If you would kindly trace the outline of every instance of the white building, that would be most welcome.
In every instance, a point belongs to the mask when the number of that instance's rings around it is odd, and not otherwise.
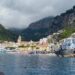
[[[22,39],[21,41],[21,36],[19,36],[17,42],[17,43],[21,43]]]
[[[47,43],[47,38],[42,38],[44,39],[40,39],[39,44]]]
[[[65,39],[62,45],[62,49],[71,50],[75,49],[75,38],[70,37],[70,38]]]

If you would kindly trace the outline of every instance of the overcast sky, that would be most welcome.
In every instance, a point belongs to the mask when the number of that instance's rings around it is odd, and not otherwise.
[[[29,24],[45,17],[58,15],[59,14],[66,11],[68,9],[72,8],[73,5],[75,5],[75,0],[0,0],[0,23],[3,24],[6,28],[11,27],[23,28],[28,26]]]

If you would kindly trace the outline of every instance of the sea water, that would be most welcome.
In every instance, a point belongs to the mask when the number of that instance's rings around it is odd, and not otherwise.
[[[61,58],[56,56],[42,55],[19,55],[15,54],[17,55],[12,54],[8,54],[4,53],[5,54],[1,53],[3,54],[0,53],[0,72],[3,72],[4,74],[5,75],[75,75],[75,58]]]

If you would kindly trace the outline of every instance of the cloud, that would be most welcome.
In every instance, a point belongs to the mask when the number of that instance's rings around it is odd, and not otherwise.
[[[6,28],[11,27],[23,28],[26,27],[31,23],[38,20],[48,16],[53,16],[58,15],[63,12],[64,12],[69,9],[72,8],[73,5],[75,5],[75,0],[0,0],[0,23],[3,24]]]

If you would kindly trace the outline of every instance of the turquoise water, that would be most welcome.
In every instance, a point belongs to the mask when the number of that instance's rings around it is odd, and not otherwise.
[[[45,55],[43,56],[30,56],[16,55],[2,54],[0,54],[0,72],[4,72],[5,75],[75,75],[75,58],[65,58],[53,57]]]

